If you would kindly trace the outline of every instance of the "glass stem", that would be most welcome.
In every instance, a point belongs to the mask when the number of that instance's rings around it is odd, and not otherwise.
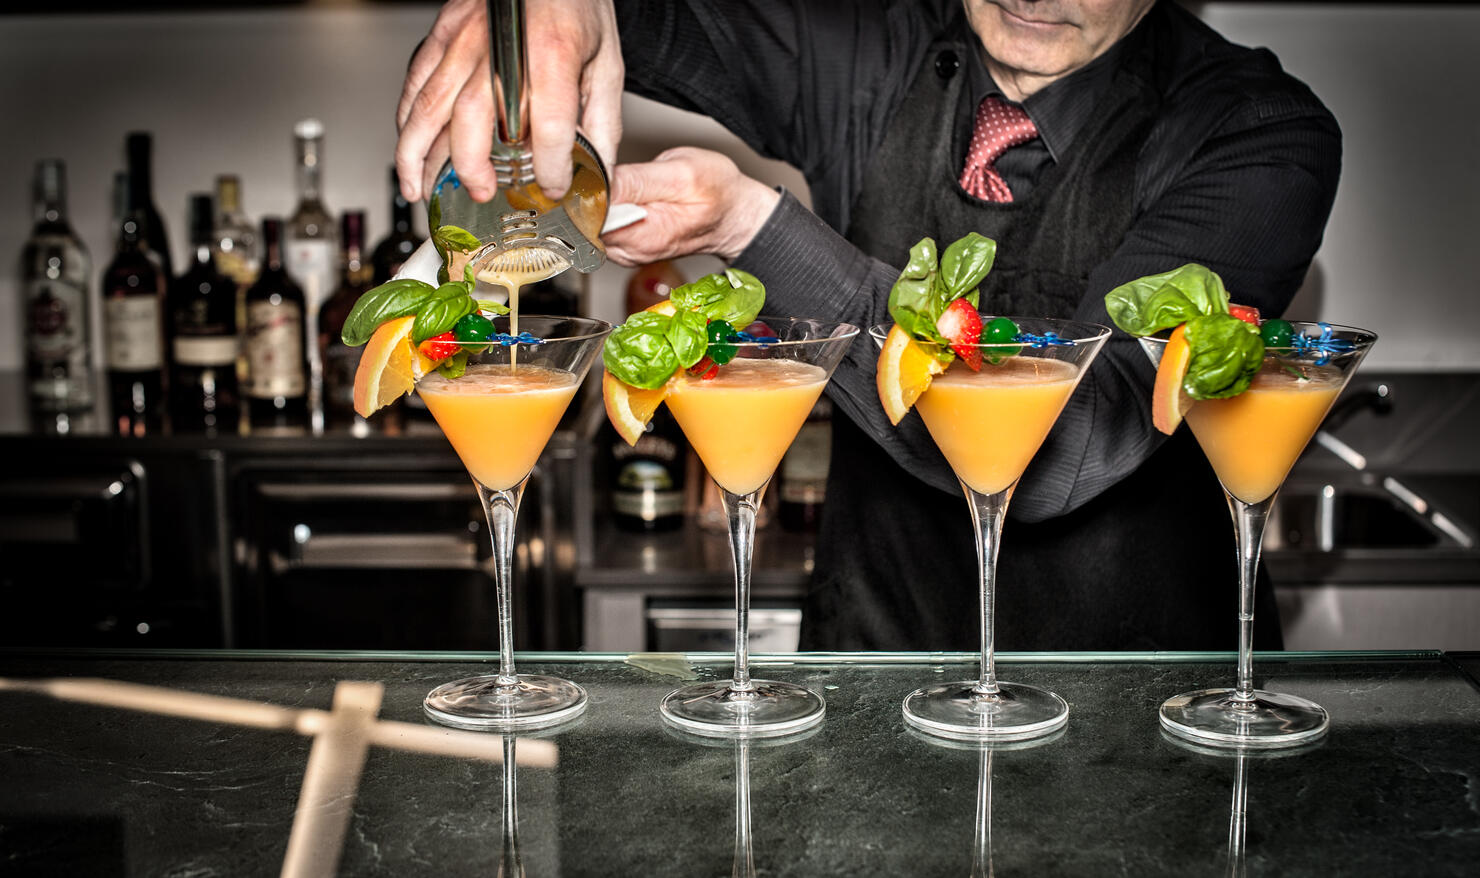
[[[755,878],[756,874],[753,857],[753,847],[751,837],[751,817],[749,771],[749,743],[742,739],[737,742],[735,762],[736,786],[736,820],[734,861],[732,871],[732,878]]]
[[[994,666],[994,598],[997,557],[1002,526],[1013,488],[990,495],[980,494],[963,483],[975,526],[980,578],[981,665],[979,681],[974,690],[978,695],[993,696],[999,692]]]
[[[517,485],[507,490],[491,490],[473,480],[490,529],[499,621],[500,668],[497,677],[497,687],[500,691],[518,688],[513,652],[513,617],[512,562],[515,544],[515,524],[521,499],[528,481],[528,476]]]
[[[734,692],[751,692],[754,688],[750,678],[748,663],[748,620],[755,521],[760,497],[764,489],[764,484],[761,489],[746,495],[735,495],[720,486],[720,493],[726,514],[735,575],[736,602],[735,663],[731,687]]]
[[[1238,681],[1234,696],[1237,701],[1250,702],[1254,699],[1253,671],[1253,635],[1255,586],[1264,528],[1275,495],[1253,504],[1243,502],[1224,491],[1234,520],[1240,579]]]
[[[500,878],[523,878],[524,874],[518,841],[516,737],[507,733],[503,738],[504,759],[503,768],[503,793],[502,848],[499,874]]]

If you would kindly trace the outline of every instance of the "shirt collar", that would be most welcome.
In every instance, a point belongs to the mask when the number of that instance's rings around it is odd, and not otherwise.
[[[1123,39],[1086,66],[1050,84],[1029,97],[1020,104],[1037,127],[1039,136],[1055,162],[1061,162],[1079,133],[1092,115],[1099,100],[1111,82],[1123,51]],[[994,95],[1007,100],[988,72],[985,64],[976,52],[975,63],[969,64],[969,84],[973,96],[971,105],[974,109],[986,97]]]

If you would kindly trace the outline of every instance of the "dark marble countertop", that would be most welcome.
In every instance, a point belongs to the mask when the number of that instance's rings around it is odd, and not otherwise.
[[[1255,665],[1258,684],[1312,698],[1332,713],[1331,734],[1311,748],[1281,755],[1221,755],[1192,751],[1161,736],[1157,704],[1179,691],[1232,682],[1232,655],[1000,655],[1000,676],[1054,688],[1072,705],[1067,730],[1036,746],[988,750],[942,745],[907,730],[899,714],[902,696],[925,682],[975,676],[970,655],[878,655],[757,657],[755,674],[804,683],[825,694],[828,717],[810,737],[778,743],[705,743],[665,730],[656,705],[679,680],[614,656],[521,655],[520,670],[562,674],[585,685],[592,701],[585,717],[539,736],[559,748],[556,767],[519,766],[512,788],[500,763],[370,747],[338,854],[338,875],[494,875],[514,848],[528,876],[705,876],[730,874],[747,841],[756,874],[773,876],[1222,875],[1241,865],[1249,875],[1473,875],[1480,860],[1480,690],[1463,669],[1474,656],[1333,653],[1328,655],[1260,654]],[[294,733],[143,713],[0,690],[0,872],[6,875],[275,876],[283,866],[313,740]],[[380,719],[422,724],[421,699],[433,685],[493,667],[473,656],[363,656],[39,654],[0,652],[0,678],[101,677],[299,708],[329,709],[337,682],[370,680],[384,685]],[[701,678],[728,674],[727,657],[692,656]],[[517,835],[503,832],[505,790],[517,804]],[[1245,847],[1230,851],[1230,828]]]

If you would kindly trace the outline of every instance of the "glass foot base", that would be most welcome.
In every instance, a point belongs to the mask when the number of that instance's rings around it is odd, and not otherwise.
[[[557,677],[519,674],[514,677],[516,684],[500,687],[498,675],[470,677],[443,684],[431,691],[424,700],[424,712],[435,722],[457,728],[475,730],[526,730],[544,728],[578,717],[587,707],[587,693],[577,684]]]
[[[916,690],[904,699],[903,712],[906,722],[922,732],[947,739],[973,741],[1016,741],[1047,735],[1063,727],[1068,720],[1068,705],[1061,697],[1050,691],[1022,684],[999,683],[997,694],[983,695],[976,692],[977,681],[962,681],[935,685]]]
[[[1328,713],[1316,703],[1292,695],[1256,690],[1252,701],[1244,702],[1234,699],[1234,689],[1224,688],[1184,693],[1167,700],[1160,706],[1160,723],[1167,732],[1194,743],[1216,747],[1269,748],[1293,746],[1313,741],[1325,733],[1329,725]]]
[[[752,680],[752,689],[742,692],[734,690],[730,679],[687,686],[669,693],[662,701],[660,711],[665,721],[688,733],[712,737],[773,737],[795,733],[819,724],[824,716],[825,704],[821,696],[804,687],[784,682]]]

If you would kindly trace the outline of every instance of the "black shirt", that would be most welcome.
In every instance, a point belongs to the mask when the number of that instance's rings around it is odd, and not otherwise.
[[[630,90],[711,116],[760,152],[797,166],[810,185],[815,215],[787,194],[736,264],[756,274],[768,287],[767,310],[868,325],[887,322],[887,296],[907,253],[883,263],[859,251],[843,237],[866,167],[935,39],[967,27],[958,0],[682,0],[626,0],[617,7]],[[1163,105],[1137,164],[1134,183],[1135,221],[1114,256],[1091,272],[1076,318],[1110,325],[1102,296],[1120,283],[1195,261],[1221,274],[1236,301],[1259,307],[1266,316],[1280,315],[1296,292],[1321,241],[1340,173],[1340,133],[1335,121],[1304,85],[1281,71],[1271,54],[1232,45],[1176,5],[1163,0],[1141,23],[1156,19],[1173,74],[1153,84]],[[1083,386],[1059,420],[1086,442],[1036,459],[1012,505],[1012,517],[1037,521],[1075,509],[1133,471],[1163,440],[1149,424],[1151,367],[1136,345],[1119,332],[1094,363],[1091,393]],[[1075,148],[1077,131],[1112,60],[1102,58],[1031,96],[1024,104],[1045,135],[1008,152],[998,164],[1012,186],[1031,179],[1044,162]],[[872,370],[852,355],[836,372],[828,392],[854,420],[882,437],[891,429],[877,401]],[[926,483],[955,494],[959,487],[936,455],[893,442],[889,453]],[[980,88],[958,108],[959,156],[964,157]],[[959,58],[967,73],[992,88],[979,57]]]

